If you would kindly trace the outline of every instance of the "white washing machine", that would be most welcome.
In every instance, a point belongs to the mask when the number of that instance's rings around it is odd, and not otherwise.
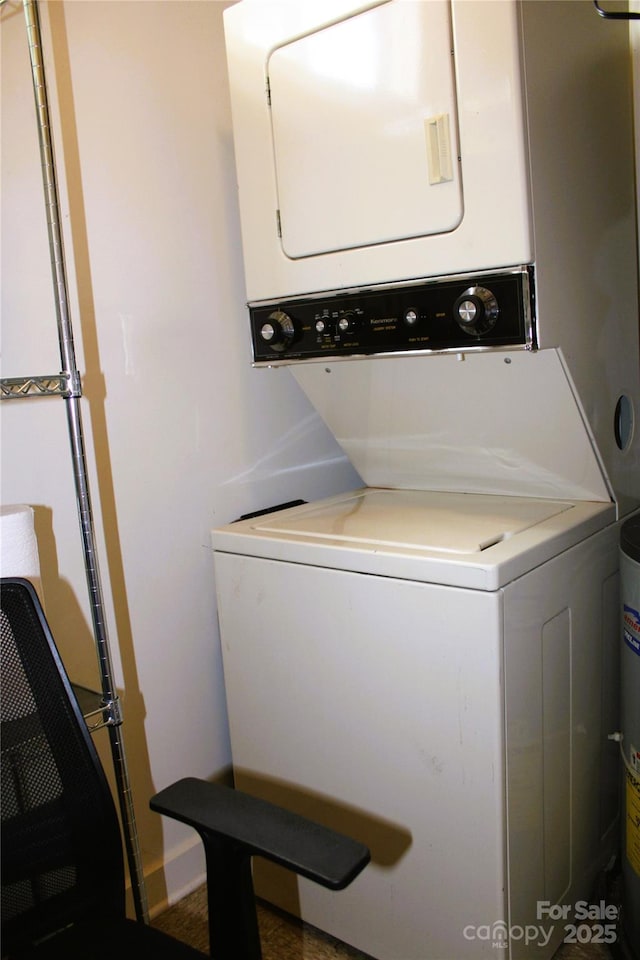
[[[530,353],[503,349],[445,358],[390,354],[348,360],[314,358],[289,367],[323,416],[368,486],[332,499],[251,517],[212,532],[225,680],[236,786],[306,814],[362,839],[372,850],[372,864],[350,889],[336,897],[258,865],[255,877],[258,893],[289,911],[380,960],[459,960],[493,955],[500,947],[511,960],[533,956],[546,960],[571,931],[544,914],[545,905],[568,910],[579,900],[589,900],[598,870],[603,870],[617,844],[617,745],[607,738],[617,727],[618,523],[609,485],[564,367],[555,351]],[[402,317],[404,304],[456,296],[466,280],[421,289],[387,289],[379,296],[346,295],[355,313],[376,318],[383,309]],[[309,327],[341,298],[283,305]],[[509,303],[509,289],[521,290],[523,274],[504,278],[501,303]],[[271,321],[261,307],[252,312],[254,330]],[[501,320],[526,313],[515,308],[502,311]],[[371,336],[384,336],[383,325],[371,324]],[[515,411],[527,411],[526,429]]]
[[[617,534],[612,503],[369,488],[240,522],[214,531],[215,571],[236,786],[308,814],[359,838],[371,847],[372,863],[350,889],[335,895],[256,863],[257,891],[272,902],[380,960],[453,960],[488,956],[549,958],[569,931],[540,912],[540,904],[573,904],[592,895],[595,877],[615,848],[617,747],[606,738],[616,727],[615,649],[618,590]]]

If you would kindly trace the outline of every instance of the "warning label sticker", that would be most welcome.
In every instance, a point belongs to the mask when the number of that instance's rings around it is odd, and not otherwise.
[[[625,643],[636,655],[640,656],[640,612],[629,605],[624,604],[623,617],[623,638]]]
[[[629,863],[640,878],[640,781],[627,769],[626,774],[627,781],[626,786],[626,856]]]

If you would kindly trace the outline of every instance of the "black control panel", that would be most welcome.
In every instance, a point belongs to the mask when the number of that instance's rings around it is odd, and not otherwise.
[[[255,362],[273,363],[303,359],[417,351],[464,350],[474,347],[533,345],[532,267],[512,271],[351,291],[339,291],[329,294],[249,307]]]

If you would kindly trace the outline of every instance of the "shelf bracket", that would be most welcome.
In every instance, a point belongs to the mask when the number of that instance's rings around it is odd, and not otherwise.
[[[65,398],[82,395],[74,386],[72,376],[67,374],[57,374],[44,376],[28,377],[2,378],[0,400],[18,399],[37,396],[57,396]]]
[[[124,721],[120,698],[116,697],[106,700],[99,692],[86,687],[80,684],[72,683],[72,687],[84,719],[91,734],[106,726],[120,726]]]

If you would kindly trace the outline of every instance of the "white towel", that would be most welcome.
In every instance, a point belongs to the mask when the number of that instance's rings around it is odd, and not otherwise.
[[[38,546],[34,526],[34,512],[31,506],[23,504],[0,506],[0,576],[5,577],[21,577],[31,581],[42,600]]]

